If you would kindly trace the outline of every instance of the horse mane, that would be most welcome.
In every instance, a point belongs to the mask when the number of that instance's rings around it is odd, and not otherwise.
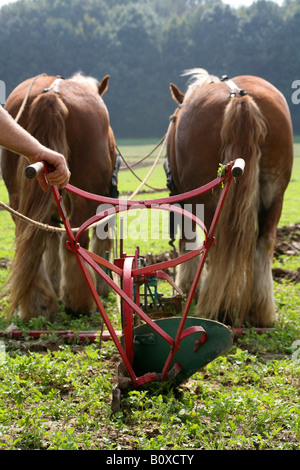
[[[216,83],[220,81],[220,79],[216,76],[209,74],[208,71],[202,68],[194,68],[192,69],[188,69],[184,71],[181,75],[182,76],[190,76],[188,83],[188,87],[186,92],[185,95],[184,101],[195,91],[199,88],[200,88],[206,84],[212,83]]]
[[[84,75],[81,71],[79,71],[69,78],[70,81],[75,82],[79,84],[85,85],[98,93],[98,82],[96,78],[89,76]]]

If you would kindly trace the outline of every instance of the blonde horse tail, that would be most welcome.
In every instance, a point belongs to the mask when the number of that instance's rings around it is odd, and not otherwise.
[[[268,130],[263,116],[259,108],[251,96],[247,95],[243,97],[231,98],[225,110],[221,132],[222,147],[221,152],[221,162],[226,163],[239,157],[244,158],[246,163],[244,175],[237,181],[233,181],[221,213],[220,219],[215,233],[216,241],[215,247],[210,250],[208,261],[208,275],[201,287],[199,302],[197,308],[203,316],[236,325],[242,325],[250,316],[252,283],[253,279],[253,268],[255,249],[258,233],[259,176],[259,163],[261,155],[261,146]]]
[[[9,294],[9,305],[8,316],[12,315],[20,306],[20,316],[25,320],[40,314],[47,316],[47,311],[43,312],[43,305],[50,305],[49,316],[56,308],[56,298],[54,301],[54,291],[50,285],[43,286],[43,280],[49,280],[42,264],[42,259],[48,237],[53,235],[16,219],[15,248],[15,254],[11,273],[8,284]],[[69,150],[67,142],[65,121],[69,111],[56,93],[46,93],[37,96],[30,107],[27,131],[34,136],[44,145],[63,154],[67,158]],[[29,163],[24,158],[19,158],[18,170],[17,174],[19,190],[19,212],[35,220],[49,224],[51,223],[51,217],[56,211],[50,190],[46,193],[41,190],[37,181],[27,179],[24,175],[25,166]],[[42,293],[39,299],[38,290]]]

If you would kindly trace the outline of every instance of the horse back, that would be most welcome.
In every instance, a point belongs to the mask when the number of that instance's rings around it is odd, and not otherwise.
[[[225,110],[231,100],[243,100],[250,96],[256,103],[265,121],[267,129],[264,141],[261,146],[261,152],[260,167],[262,172],[277,174],[282,186],[286,186],[290,177],[293,158],[293,139],[292,124],[288,105],[282,93],[266,80],[252,76],[241,76],[231,79],[239,88],[245,90],[248,95],[231,98],[228,86],[223,82],[206,84],[194,92],[183,104],[171,129],[168,141],[168,157],[174,180],[179,192],[184,192],[200,186],[215,178],[222,159],[221,151],[222,147],[221,132],[224,121]],[[240,123],[239,129],[240,137],[251,130],[247,127],[247,119]],[[232,159],[239,157],[245,158],[247,164],[247,154],[242,155],[232,155]]]
[[[61,84],[61,95],[69,113],[68,116],[66,133],[70,151],[69,165],[71,173],[71,178],[70,183],[82,189],[99,194],[108,194],[109,186],[115,163],[115,144],[114,135],[110,125],[108,110],[101,96],[93,93],[84,94],[83,89],[74,83],[70,87],[70,80],[67,80]]]
[[[15,120],[21,109],[22,111],[18,118],[19,124],[34,135],[46,146],[53,148],[52,142],[48,141],[50,135],[55,126],[55,121],[51,131],[49,127],[54,114],[50,112],[50,105],[54,106],[60,101],[67,109],[66,127],[65,131],[69,150],[69,157],[68,162],[71,172],[71,184],[99,194],[107,194],[109,190],[110,179],[113,172],[115,161],[115,145],[113,132],[110,127],[108,111],[101,96],[94,90],[92,91],[82,83],[78,83],[74,80],[61,80],[57,94],[51,91],[51,86],[57,77],[42,75],[27,80],[19,84],[12,92],[7,99],[5,107]],[[8,190],[13,208],[18,208],[18,201],[19,184],[17,176],[19,161],[19,156],[3,148],[1,160],[1,168],[4,181]],[[38,100],[39,114],[35,123],[33,122],[32,107]],[[43,141],[42,136],[47,136],[47,141]],[[62,152],[61,148],[54,149]]]

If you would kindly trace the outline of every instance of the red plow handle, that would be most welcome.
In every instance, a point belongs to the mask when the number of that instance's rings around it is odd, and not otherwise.
[[[132,366],[134,349],[133,342],[133,323],[131,318],[133,310],[164,340],[169,344],[170,350],[162,371],[162,380],[166,379],[175,355],[179,349],[182,339],[195,332],[202,332],[201,337],[196,340],[195,351],[207,340],[206,332],[201,328],[184,329],[190,307],[208,252],[214,241],[214,231],[232,179],[240,176],[244,173],[245,161],[239,158],[223,167],[225,172],[214,180],[201,187],[183,194],[160,199],[125,201],[101,196],[86,192],[68,184],[65,189],[84,198],[102,203],[108,203],[115,207],[115,212],[121,212],[128,209],[135,204],[149,208],[157,203],[159,209],[170,211],[170,205],[192,198],[209,191],[226,181],[227,183],[222,190],[216,210],[208,233],[203,223],[196,217],[184,210],[175,207],[172,210],[192,219],[204,230],[205,240],[201,248],[192,250],[192,258],[201,255],[197,270],[180,320],[175,338],[166,333],[160,326],[150,319],[132,299],[130,295],[122,290],[98,265],[98,260],[86,250],[82,249],[78,241],[80,234],[94,223],[109,215],[109,211],[94,216],[82,224],[75,236],[70,225],[61,195],[55,185],[51,188],[60,212],[68,237],[67,248],[73,251],[97,305],[98,309],[121,356],[131,380],[132,385],[137,385],[139,380],[136,376]],[[125,347],[121,344],[98,295],[88,271],[85,262],[89,264],[122,298],[128,306],[129,314],[129,324],[124,329]],[[38,162],[28,166],[25,170],[26,177],[33,178],[43,171],[46,174],[52,171],[52,167],[45,162]],[[128,273],[125,269],[131,282],[135,276],[143,274],[143,269],[150,273],[167,267],[164,262],[159,265],[143,268],[139,268],[135,265],[128,267]],[[124,277],[124,268],[120,274]],[[179,257],[179,262],[184,260]]]

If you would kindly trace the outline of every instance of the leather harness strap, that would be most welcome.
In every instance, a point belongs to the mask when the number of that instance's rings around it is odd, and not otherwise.
[[[244,89],[240,89],[231,79],[229,79],[227,75],[223,75],[221,78],[221,82],[222,81],[229,87],[230,91],[230,97],[232,98],[237,96],[238,93],[240,96],[244,96],[248,94],[247,93]]]
[[[59,86],[60,82],[64,79],[61,77],[59,77],[55,79],[49,88],[45,88],[43,91],[43,93],[46,93],[52,91],[55,93],[59,94]]]

